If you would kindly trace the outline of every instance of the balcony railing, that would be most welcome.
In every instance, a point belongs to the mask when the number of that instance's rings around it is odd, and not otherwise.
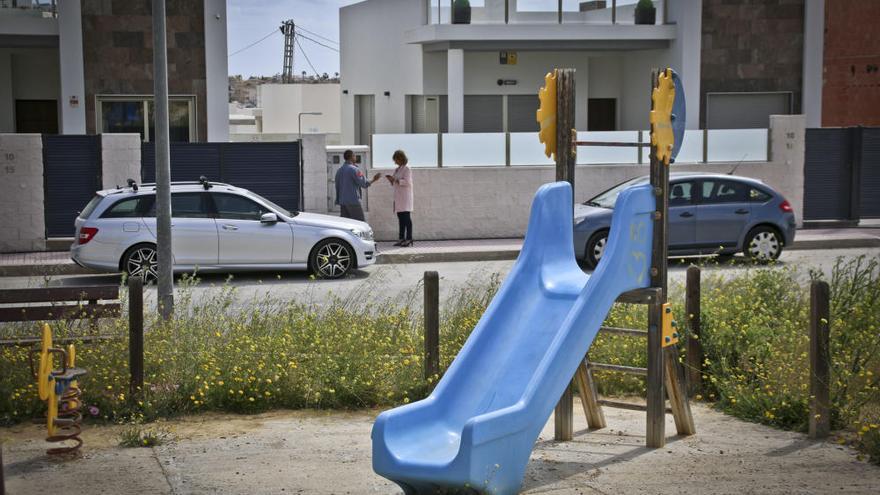
[[[57,17],[57,0],[0,0],[0,15],[20,15],[40,17]]]
[[[376,134],[372,136],[372,167],[377,168],[393,168],[392,155],[399,148],[406,152],[411,167],[424,168],[444,167],[551,166],[555,162],[544,155],[544,145],[540,143],[536,132],[512,133],[414,134]],[[675,164],[732,163],[755,161],[769,161],[769,129],[715,129],[709,130],[687,130]],[[631,147],[578,147],[577,165],[620,164],[648,164],[649,160],[647,149]],[[649,142],[649,131],[622,131],[578,132],[578,141]]]
[[[470,24],[477,24],[618,24],[635,24],[635,6],[638,0],[470,0],[471,11]],[[454,0],[422,0],[426,2],[428,14],[425,20],[426,24],[454,24],[453,7]],[[665,24],[666,0],[652,0],[655,7],[655,24]]]

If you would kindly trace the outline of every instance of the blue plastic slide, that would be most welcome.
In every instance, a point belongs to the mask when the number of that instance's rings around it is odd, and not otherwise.
[[[616,204],[607,248],[595,272],[589,277],[577,266],[573,252],[572,192],[569,183],[559,182],[542,186],[535,196],[523,249],[517,261],[453,363],[427,399],[381,413],[372,429],[373,471],[399,484],[407,494],[444,492],[469,489],[487,493],[516,493],[521,485],[533,445],[592,342],[617,296],[626,291],[649,286],[654,198],[650,185],[634,186],[621,193]]]

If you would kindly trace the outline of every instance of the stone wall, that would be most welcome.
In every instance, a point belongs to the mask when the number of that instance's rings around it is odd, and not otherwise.
[[[96,95],[150,95],[154,94],[153,81],[152,2],[148,0],[83,0],[82,7],[83,51],[86,96],[85,100],[87,129],[89,134],[96,133]],[[169,94],[174,95],[195,95],[196,141],[205,141],[207,135],[204,0],[168,0],[166,8],[167,23],[168,73]]]
[[[555,180],[555,169],[549,166],[539,167],[414,168],[415,210],[413,214],[415,239],[452,239],[520,237],[524,235],[533,196],[540,185]],[[767,162],[692,164],[675,164],[673,170],[677,172],[705,172],[726,174],[736,167],[736,174],[761,180],[782,193],[792,205],[801,224],[803,208],[804,118],[800,116],[771,116],[771,160]],[[580,166],[576,169],[575,200],[583,201],[616,184],[631,178],[648,174],[648,165],[609,164]],[[378,240],[389,240],[397,238],[397,220],[392,208],[392,189],[384,180],[373,185],[367,192],[369,200],[368,220]],[[310,193],[325,196],[325,190],[307,190],[306,199],[308,204]]]
[[[141,183],[141,140],[139,134],[101,134],[102,175],[102,188],[108,189],[126,185],[129,178],[134,179],[137,183]]]
[[[702,15],[701,96],[701,128],[705,127],[706,118],[705,113],[706,92],[766,92],[789,91],[793,93],[792,114],[801,113],[802,74],[804,33],[804,0],[703,0]]]
[[[0,252],[6,253],[11,252],[41,251],[45,249],[46,243],[44,208],[43,198],[44,194],[42,149],[41,134],[0,134],[0,202]]]
[[[822,95],[822,125],[826,127],[837,127],[859,125],[880,126],[880,38],[877,34],[877,23],[880,18],[880,0],[836,0],[825,3],[824,85]]]

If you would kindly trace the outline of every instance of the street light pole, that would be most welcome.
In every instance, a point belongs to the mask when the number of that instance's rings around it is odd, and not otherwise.
[[[300,170],[300,185],[299,210],[304,211],[304,187],[303,183],[304,177],[304,168],[303,145],[301,128],[302,118],[303,115],[314,115],[318,116],[324,114],[321,112],[300,112],[298,115],[298,126],[299,148]]]
[[[156,173],[156,203],[158,267],[158,306],[161,317],[166,320],[170,318],[173,312],[173,257],[171,247],[172,236],[171,227],[170,163],[168,93],[165,0],[152,0],[152,19],[154,62],[155,155]]]

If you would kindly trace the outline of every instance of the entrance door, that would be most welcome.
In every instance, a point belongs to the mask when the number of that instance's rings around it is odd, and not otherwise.
[[[57,100],[15,100],[15,107],[16,133],[58,134],[58,117]]]
[[[617,130],[616,119],[616,99],[610,98],[590,98],[588,101],[588,131],[612,131]]]
[[[356,144],[363,145],[370,145],[371,137],[374,133],[375,123],[375,104],[374,95],[355,95],[355,133]]]

